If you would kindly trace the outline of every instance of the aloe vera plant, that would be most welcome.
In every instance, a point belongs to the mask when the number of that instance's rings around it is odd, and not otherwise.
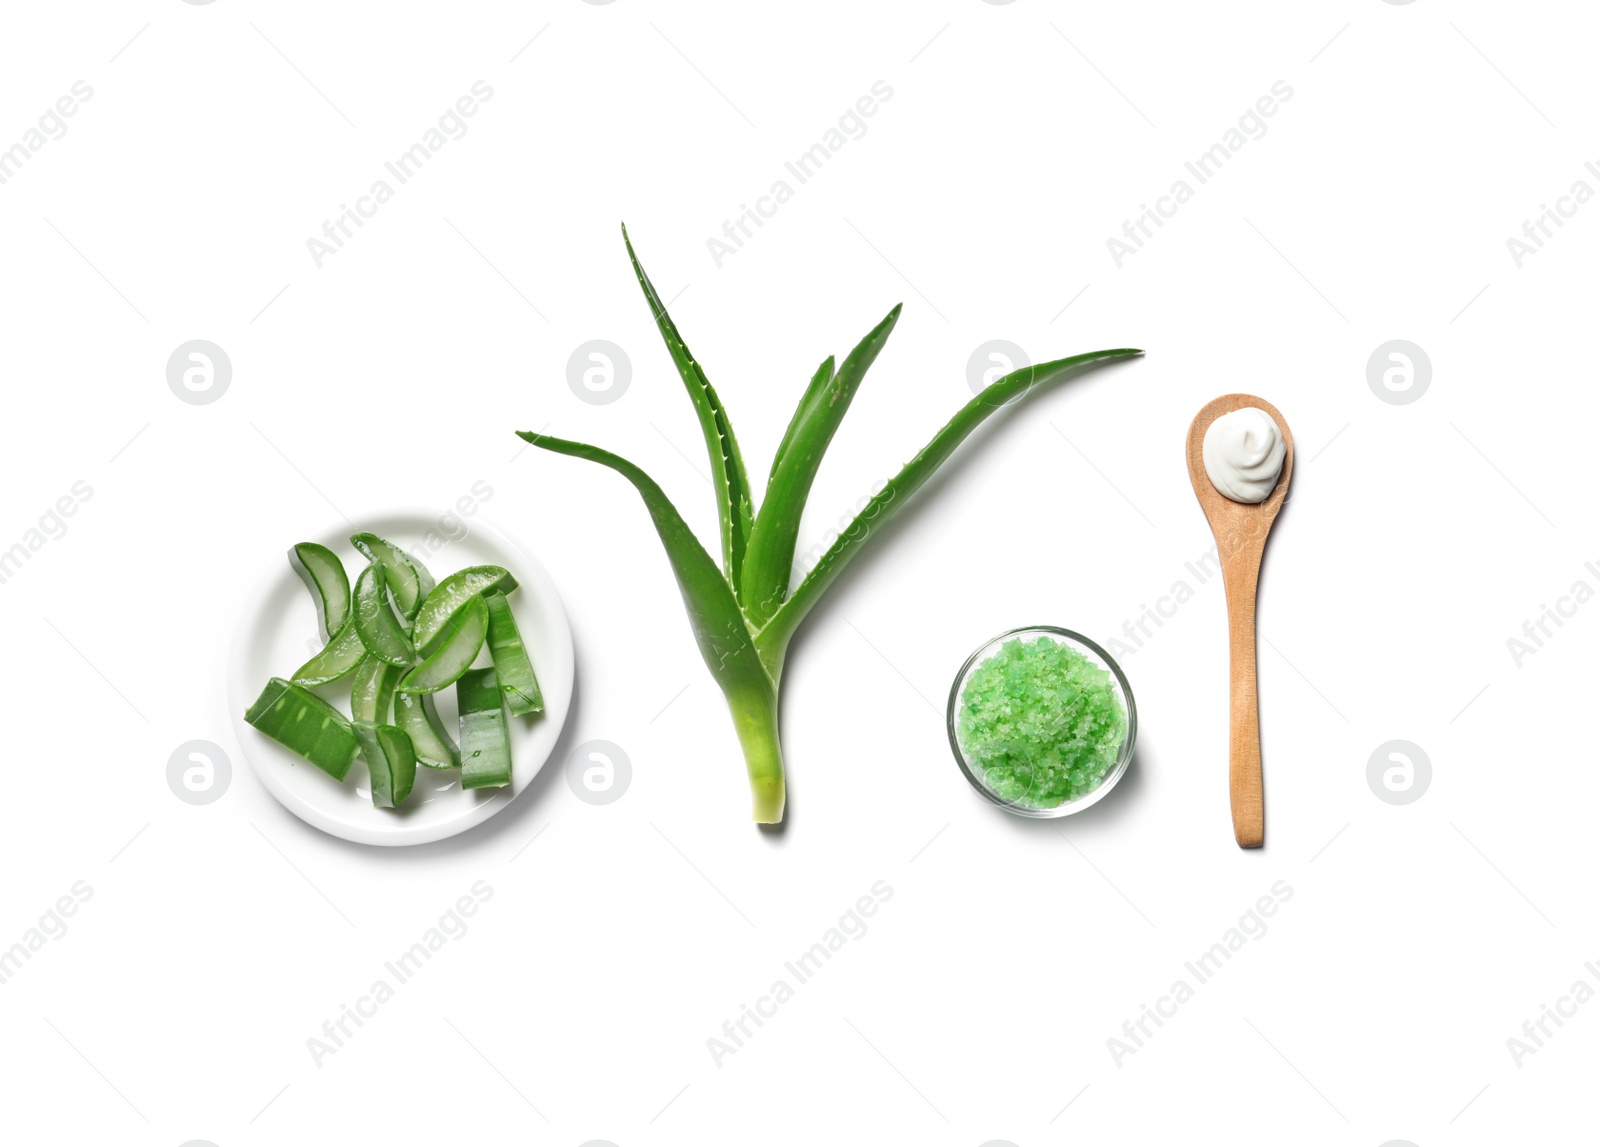
[[[869,367],[877,357],[902,312],[898,304],[838,365],[831,356],[817,368],[779,444],[759,510],[729,418],[715,390],[685,343],[635,253],[624,226],[623,235],[632,266],[669,353],[695,407],[709,454],[720,525],[721,566],[714,560],[655,481],[636,465],[599,447],[525,430],[517,433],[533,446],[606,465],[630,481],[641,495],[675,573],[695,637],[709,671],[725,695],[745,757],[757,823],[780,823],[785,803],[784,767],[779,732],[779,685],[789,642],[804,618],[855,554],[988,416],[1020,396],[1090,366],[1143,353],[1135,349],[1113,349],[1082,354],[1018,370],[997,379],[967,403],[909,463],[875,495],[792,591],[791,569],[802,511],[822,457]]]

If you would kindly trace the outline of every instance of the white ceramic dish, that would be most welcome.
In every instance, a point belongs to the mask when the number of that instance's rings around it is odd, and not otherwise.
[[[260,781],[283,805],[306,822],[333,835],[363,844],[394,846],[432,842],[466,831],[504,809],[537,776],[559,739],[573,696],[575,661],[570,627],[556,588],[539,562],[515,539],[476,516],[463,520],[421,510],[396,510],[286,541],[270,562],[270,573],[245,602],[228,664],[228,698],[239,743]],[[419,767],[413,794],[400,810],[374,808],[365,763],[357,760],[343,785],[246,723],[243,714],[272,676],[289,676],[322,646],[311,596],[285,556],[290,545],[303,540],[322,543],[343,559],[352,585],[366,561],[348,543],[349,536],[361,530],[376,533],[422,559],[437,579],[471,565],[495,564],[512,571],[520,587],[507,597],[542,690],[545,707],[543,714],[509,718],[514,780],[503,789],[467,791],[460,787],[458,770],[443,771]],[[445,728],[456,730],[458,717],[453,686],[434,696]],[[348,715],[348,680],[316,690]],[[490,664],[487,647],[475,664]]]

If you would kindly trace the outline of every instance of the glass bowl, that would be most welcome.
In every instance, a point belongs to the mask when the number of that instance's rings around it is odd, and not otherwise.
[[[963,664],[952,685],[947,706],[947,726],[949,741],[959,767],[970,784],[989,801],[1016,815],[1036,819],[1056,818],[1083,811],[1106,796],[1126,772],[1133,753],[1137,730],[1136,707],[1130,685],[1121,668],[1103,648],[1083,635],[1056,626],[1027,626],[1003,632],[979,647]],[[970,761],[961,746],[956,725],[960,697],[974,669],[983,661],[996,653],[1004,642],[1016,638],[1030,640],[1043,637],[1075,649],[1099,667],[1109,671],[1127,718],[1126,732],[1115,761],[1098,786],[1083,796],[1050,808],[1029,807],[1005,800],[988,787],[979,768]]]

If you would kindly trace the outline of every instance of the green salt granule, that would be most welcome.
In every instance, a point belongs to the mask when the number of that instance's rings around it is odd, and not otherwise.
[[[1077,649],[1041,635],[1031,640],[1012,638],[971,672],[960,696],[956,725],[959,742],[976,774],[1002,800],[1022,807],[1046,809],[1080,798],[1098,787],[1117,759],[1126,734],[1127,718],[1113,675]]]

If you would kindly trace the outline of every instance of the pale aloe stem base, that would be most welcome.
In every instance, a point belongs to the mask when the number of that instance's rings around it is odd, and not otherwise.
[[[777,699],[774,693],[755,690],[749,692],[729,693],[727,697],[731,714],[744,754],[752,794],[753,820],[758,823],[775,824],[783,820],[786,795],[784,770],[779,732]]]

